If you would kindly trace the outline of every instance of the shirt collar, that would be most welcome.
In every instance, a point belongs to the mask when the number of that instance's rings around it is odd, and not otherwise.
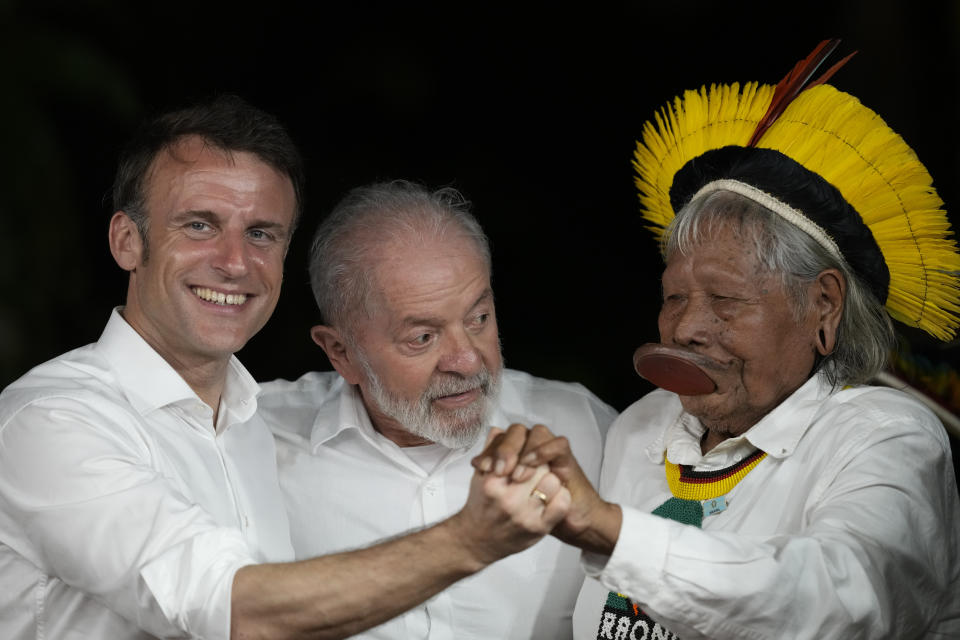
[[[228,365],[225,384],[220,406],[228,412],[228,422],[221,423],[226,426],[246,422],[257,412],[257,397],[262,389],[249,372],[235,356],[231,356]]]
[[[755,446],[773,457],[782,458],[790,456],[796,449],[800,441],[812,423],[823,402],[835,390],[821,373],[817,373],[743,435]]]
[[[365,439],[373,445],[401,449],[377,431],[371,421],[357,386],[348,384],[340,378],[341,387],[335,402],[323,403],[315,417],[310,437],[311,452],[316,454],[324,444],[345,431],[354,430],[362,434]],[[483,450],[489,427],[486,427],[482,435],[468,451],[478,453]],[[498,405],[494,410],[491,417],[495,420],[502,412]],[[466,450],[456,450],[467,454]]]
[[[373,439],[376,433],[356,386],[347,383],[341,379],[341,386],[340,391],[337,395],[337,401],[323,404],[315,417],[310,439],[312,453],[316,453],[321,446],[344,431],[351,429],[356,430],[366,435],[368,439]]]
[[[741,449],[761,449],[774,458],[785,458],[792,454],[811,424],[824,399],[834,391],[823,375],[818,373],[814,375],[746,432],[739,436],[726,440],[710,453],[732,452]],[[697,464],[702,458],[700,442],[705,429],[696,417],[684,412],[681,408],[667,426],[646,449],[646,454],[653,463],[662,464],[665,457],[678,464]]]
[[[199,397],[186,382],[123,318],[118,307],[113,310],[106,326],[95,348],[107,361],[116,375],[116,382],[137,412],[144,415],[168,405],[185,401],[200,401]],[[256,412],[256,398],[261,388],[235,356],[231,356],[228,366],[221,406],[227,413],[219,424],[227,426],[248,420]]]

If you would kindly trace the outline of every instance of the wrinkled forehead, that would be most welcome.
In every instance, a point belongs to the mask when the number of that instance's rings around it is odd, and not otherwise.
[[[174,180],[190,171],[202,163],[209,164],[211,160],[226,167],[236,167],[236,159],[233,153],[222,149],[210,143],[202,137],[193,135],[181,137],[159,149],[153,157],[143,177],[142,192],[148,203],[160,192],[166,190]]]
[[[374,269],[386,269],[412,261],[419,261],[426,265],[439,259],[455,257],[468,261],[478,261],[483,264],[485,271],[490,272],[489,260],[477,241],[454,223],[446,222],[442,226],[417,224],[411,225],[406,224],[387,226],[378,225],[357,231],[351,241],[358,245]]]
[[[157,172],[158,168],[170,165],[181,165],[185,168],[193,165],[203,156],[214,156],[228,166],[233,166],[235,162],[234,153],[215,144],[211,141],[199,135],[186,135],[175,139],[157,150],[150,162],[146,175],[147,181]]]
[[[703,216],[689,224],[670,229],[671,235],[664,237],[662,249],[664,260],[666,264],[680,257],[694,256],[707,250],[722,250],[729,253],[750,255],[756,258],[755,249],[766,233],[759,223],[745,221],[739,218],[718,216]]]
[[[417,294],[425,300],[461,289],[480,290],[490,288],[491,271],[487,257],[474,239],[462,233],[451,232],[440,236],[411,233],[398,234],[371,242],[368,237],[364,253],[366,292],[362,299],[357,299],[352,302],[365,312],[367,319],[393,312],[394,302],[400,297]]]
[[[299,195],[289,173],[258,153],[251,151],[225,148],[202,136],[191,134],[177,138],[157,151],[151,160],[143,177],[141,188],[144,195],[148,198],[150,194],[157,186],[157,179],[168,180],[170,175],[189,171],[200,163],[209,163],[211,159],[218,164],[228,168],[237,168],[238,162],[249,160],[267,169],[292,187],[294,198],[294,221],[299,215]]]
[[[783,287],[783,274],[766,263],[757,244],[745,238],[737,226],[719,226],[711,233],[696,236],[697,240],[674,250],[665,260],[665,266],[661,276],[661,283],[665,291],[674,287],[694,284],[734,286],[751,288],[756,287],[766,290]]]

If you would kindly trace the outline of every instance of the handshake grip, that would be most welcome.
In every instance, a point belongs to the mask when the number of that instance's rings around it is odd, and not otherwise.
[[[577,462],[565,437],[554,436],[545,425],[535,425],[530,429],[521,424],[513,424],[505,431],[493,429],[483,452],[471,460],[475,470],[474,480],[484,478],[511,486],[530,487],[530,494],[549,508],[558,497],[568,500],[568,504],[549,532],[562,541],[588,551],[610,555],[618,538],[622,516],[619,506],[603,501]],[[536,492],[545,487],[552,490],[554,481],[560,485],[554,494],[544,490],[546,501],[540,499]],[[555,516],[561,505],[557,504],[557,511],[550,510],[550,517]]]

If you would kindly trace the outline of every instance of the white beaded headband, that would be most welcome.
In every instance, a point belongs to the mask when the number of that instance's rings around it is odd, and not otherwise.
[[[838,260],[846,263],[836,243],[826,231],[799,211],[769,194],[749,184],[734,179],[722,179],[708,183],[696,192],[691,201],[717,191],[729,191],[745,197],[765,207],[806,233]]]

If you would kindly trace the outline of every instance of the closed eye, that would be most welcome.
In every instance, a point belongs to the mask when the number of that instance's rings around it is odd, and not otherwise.
[[[712,297],[712,307],[714,311],[720,318],[729,319],[735,317],[742,308],[743,300],[739,298],[716,295]]]

